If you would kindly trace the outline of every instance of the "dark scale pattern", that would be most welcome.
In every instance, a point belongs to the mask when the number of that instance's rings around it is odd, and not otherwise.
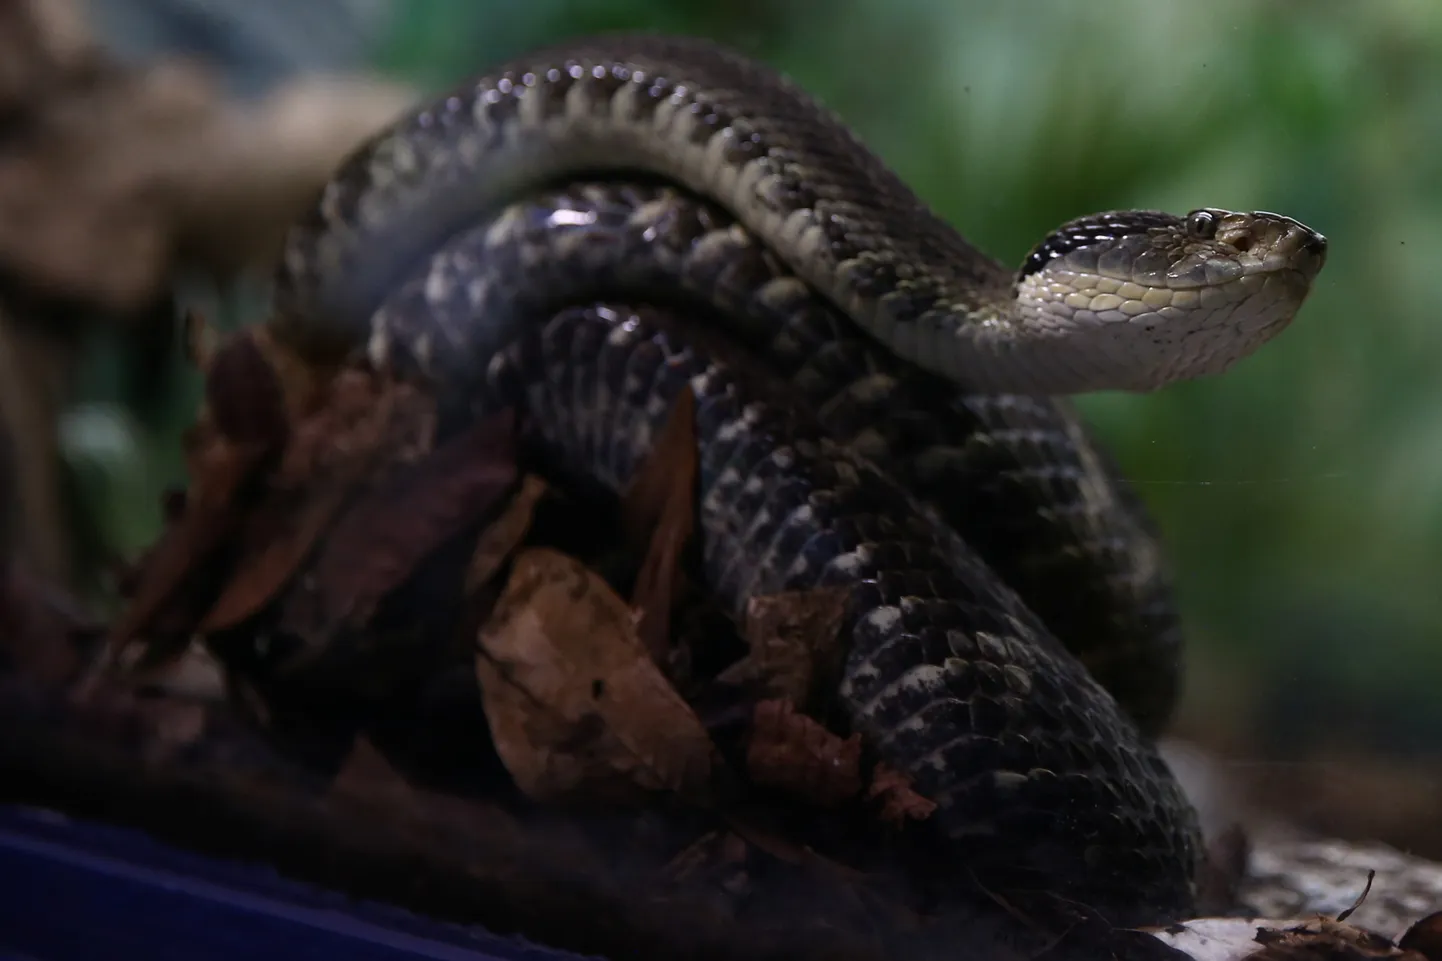
[[[527,413],[539,446],[564,467],[621,489],[630,475],[611,471],[615,463],[639,464],[684,386],[695,391],[700,465],[701,531],[707,581],[725,606],[738,615],[750,596],[826,584],[850,587],[849,650],[841,692],[842,712],[885,761],[913,777],[919,790],[940,803],[934,826],[953,839],[970,872],[1001,889],[1037,886],[1111,910],[1124,923],[1190,909],[1195,819],[1154,750],[1080,666],[953,531],[874,465],[833,442],[803,409],[752,396],[744,378],[661,318],[620,307],[571,308],[523,335],[491,363],[486,403],[516,403]],[[615,446],[635,448],[619,458]]]
[[[1170,715],[1181,683],[1181,634],[1168,575],[1150,518],[1107,454],[1092,441],[1072,407],[1057,399],[964,393],[938,377],[921,374],[860,334],[722,211],[663,187],[591,184],[543,195],[507,209],[505,231],[483,226],[461,236],[433,259],[431,271],[406,285],[377,319],[398,344],[414,343],[423,331],[435,342],[462,346],[438,352],[438,380],[468,398],[476,373],[517,321],[594,297],[644,297],[708,311],[709,325],[750,348],[818,413],[828,434],[881,465],[937,511],[989,562],[1150,735],[1160,730]],[[610,477],[630,471],[626,453],[617,453]]]
[[[1051,261],[1081,248],[1104,241],[1109,241],[1152,228],[1174,228],[1182,221],[1174,215],[1160,211],[1124,211],[1091,215],[1067,222],[1047,236],[1027,255],[1019,272],[1020,279],[1039,272]]]
[[[531,53],[437,99],[433,105],[363,144],[337,172],[323,200],[291,231],[278,281],[277,325],[297,340],[353,338],[389,290],[441,243],[540,182],[569,180],[607,170],[670,177],[721,202],[716,185],[695,169],[673,169],[674,144],[668,136],[639,138],[611,121],[617,89],[635,86],[628,120],[647,121],[663,108],[697,119],[688,139],[700,145],[716,130],[729,130],[725,156],[732,167],[756,161],[766,174],[749,200],[782,215],[805,209],[827,242],[790,265],[839,302],[859,294],[890,311],[887,323],[967,323],[967,312],[1005,296],[1015,273],[977,250],[936,214],[837,117],[778,73],[705,41],[665,36],[614,35]],[[607,117],[605,133],[573,123],[564,132],[527,118],[525,98],[541,98],[541,117],[558,117],[578,86],[593,117]],[[862,257],[869,269],[837,271],[838,263]],[[927,279],[909,290],[910,276]],[[563,139],[574,149],[554,149]]]
[[[1178,642],[1165,579],[1144,514],[1064,405],[1021,398],[968,396],[877,349],[847,322],[862,324],[918,365],[985,359],[968,375],[1029,388],[1062,383],[1018,360],[1017,342],[987,339],[1017,320],[1013,273],[976,250],[934,214],[830,113],[768,69],[697,39],[607,36],[529,55],[439,99],[363,146],[336,175],[310,217],[291,232],[277,283],[275,334],[310,357],[365,344],[376,360],[431,379],[449,413],[467,414],[519,399],[545,450],[566,473],[616,490],[644,459],[683,385],[696,388],[704,489],[700,523],[708,586],[737,613],[751,595],[819,583],[851,588],[850,656],[837,702],[868,743],[942,805],[933,823],[957,841],[963,865],[998,884],[1050,890],[1115,910],[1120,921],[1142,921],[1189,909],[1198,842],[1195,815],[1145,737],[1054,635],[1058,632],[1151,733],[1164,720],[1176,688]],[[751,232],[679,194],[613,185],[565,202],[513,204],[545,186],[613,176],[665,180],[733,211]],[[649,306],[646,320],[573,307],[606,298]],[[589,225],[553,214],[594,214]]]

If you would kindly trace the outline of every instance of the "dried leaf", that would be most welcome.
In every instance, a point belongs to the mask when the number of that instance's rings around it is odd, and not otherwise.
[[[884,822],[900,827],[910,820],[927,820],[936,808],[936,803],[914,792],[908,777],[884,764],[878,763],[874,769],[871,783],[867,793],[868,800],[882,800],[880,817]]]
[[[704,796],[713,766],[713,747],[700,721],[660,672],[637,637],[632,609],[597,575],[573,559],[550,549],[529,549],[515,557],[511,577],[488,623],[479,633],[476,666],[486,712],[499,755],[523,792],[536,799],[554,800],[577,795],[634,798],[638,791],[669,790],[692,798]]]
[[[857,734],[843,740],[812,719],[796,712],[792,703],[782,700],[768,700],[756,704],[753,713],[753,725],[747,752],[748,771],[756,783],[773,787],[819,806],[833,806],[859,795],[862,786],[860,771],[861,737]]]
[[[744,633],[751,653],[719,676],[726,683],[752,685],[759,695],[809,707],[818,694],[832,691],[843,651],[839,632],[846,616],[850,591],[843,586],[754,597],[748,603]]]
[[[1402,961],[1420,961],[1420,957],[1406,953],[1385,936],[1345,923],[1325,918],[1317,918],[1297,925],[1284,928],[1256,927],[1255,942],[1266,947],[1247,957],[1256,961],[1369,961],[1373,959],[1398,959]]]
[[[206,407],[218,431],[229,440],[241,444],[268,445],[278,449],[285,443],[289,428],[285,402],[278,375],[258,343],[254,331],[243,331],[225,342],[207,358],[205,389]]]
[[[1442,911],[1437,911],[1419,920],[1410,926],[1398,941],[1398,947],[1407,951],[1416,952],[1428,961],[1442,961]]]
[[[479,538],[466,576],[466,591],[468,595],[490,582],[513,552],[523,543],[530,529],[536,505],[548,488],[542,479],[534,475],[527,475],[522,481],[521,487],[500,516],[488,525]]]
[[[672,475],[677,469],[695,471],[694,395],[689,387],[682,391],[673,405],[666,424],[645,461],[639,468],[622,497],[620,506],[623,531],[633,547],[639,550],[649,544],[653,533],[665,512],[671,492],[678,486]]]
[[[430,397],[409,384],[394,382],[363,370],[346,369],[327,380],[306,409],[294,410],[294,434],[276,471],[273,483],[281,489],[299,489],[309,485],[332,484],[372,475],[383,463],[413,461],[429,452],[433,443],[434,403]],[[292,387],[287,393],[300,393],[299,387]],[[283,375],[288,385],[294,382]]]
[[[513,486],[517,478],[512,415],[504,414],[482,421],[420,461],[401,470],[350,508],[331,532],[313,566],[305,590],[292,596],[282,616],[282,630],[304,640],[307,651],[316,655],[339,630],[361,627],[368,623],[379,603],[410,576],[417,564],[440,545],[477,520]]]
[[[641,613],[637,633],[658,664],[664,664],[671,644],[670,615],[682,584],[679,568],[682,553],[694,529],[697,464],[697,449],[694,424],[694,395],[689,387],[682,391],[672,408],[666,426],[622,501],[623,522],[630,537],[647,541],[647,553],[633,590],[632,605]]]
[[[1160,927],[1145,928],[1140,931],[1195,961],[1254,961],[1266,949],[1259,947],[1257,942],[1259,931],[1276,930],[1304,922],[1299,919],[1281,919],[1242,917],[1202,917]]]
[[[235,496],[271,453],[266,445],[240,445],[229,442],[213,431],[199,430],[188,453],[192,489],[179,520],[168,528],[148,552],[134,595],[113,625],[87,681],[76,688],[76,696],[83,699],[92,686],[92,681],[115,663],[123,649],[136,640],[178,599],[184,605],[184,588],[205,559],[236,530],[240,522]],[[152,645],[153,662],[183,652],[184,644],[174,648],[174,638],[162,638],[164,651]]]
[[[429,408],[425,398],[413,391],[380,383],[365,373],[348,371],[332,380],[323,405],[295,425],[281,461],[272,473],[267,497],[248,512],[231,572],[223,590],[197,628],[200,633],[218,632],[242,622],[272,601],[293,576],[354,493],[398,445],[414,442],[395,435],[425,415],[408,412],[409,407]]]

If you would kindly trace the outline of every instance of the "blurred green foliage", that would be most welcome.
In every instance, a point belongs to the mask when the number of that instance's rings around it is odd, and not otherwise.
[[[841,113],[922,195],[983,248],[1015,264],[1036,240],[1067,217],[1118,207],[1273,209],[1298,217],[1329,236],[1331,259],[1294,328],[1231,373],[1148,396],[1100,395],[1081,402],[1159,517],[1174,559],[1199,682],[1194,703],[1212,703],[1208,677],[1230,691],[1307,685],[1296,710],[1383,698],[1417,704],[1398,727],[1442,724],[1442,703],[1428,695],[1442,678],[1442,325],[1437,324],[1442,270],[1442,5],[1428,0],[1215,0],[1206,4],[1152,1],[979,0],[736,0],[730,5],[679,0],[533,0],[526,4],[447,0],[403,0],[377,63],[388,72],[434,90],[534,45],[601,29],[664,29],[709,35],[774,63]],[[1392,726],[1374,736],[1387,743],[1400,735]]]

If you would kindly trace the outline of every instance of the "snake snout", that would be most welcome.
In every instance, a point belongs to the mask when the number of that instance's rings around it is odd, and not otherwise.
[[[1216,241],[1235,250],[1237,259],[1246,273],[1296,271],[1303,283],[1311,283],[1325,263],[1328,243],[1325,236],[1293,218],[1265,211],[1229,214],[1218,228]]]

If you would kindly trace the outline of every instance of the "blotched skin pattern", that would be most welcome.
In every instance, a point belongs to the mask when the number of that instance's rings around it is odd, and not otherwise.
[[[913,778],[917,791],[938,803],[933,826],[957,842],[959,863],[1000,890],[1041,888],[1097,905],[1126,921],[1187,908],[1192,899],[1191,870],[1197,856],[1195,815],[1162,760],[1105,692],[954,531],[869,460],[836,443],[803,408],[758,398],[751,376],[694,344],[665,314],[603,305],[568,309],[495,356],[486,404],[523,408],[543,450],[558,463],[620,492],[649,452],[680,392],[689,385],[695,394],[699,469],[699,518],[706,582],[718,601],[739,618],[749,597],[826,585],[850,587],[849,617],[842,631],[849,650],[838,695],[848,721],[884,761]]]
[[[750,596],[825,582],[850,586],[849,657],[837,697],[842,715],[875,752],[941,805],[930,826],[952,838],[960,867],[1000,888],[1054,891],[1135,922],[1189,911],[1198,852],[1197,818],[1147,738],[1013,591],[941,517],[875,464],[880,457],[980,542],[1002,542],[1032,524],[1037,545],[1074,524],[1056,497],[1033,500],[1052,466],[1073,481],[1089,516],[1120,518],[1108,553],[1145,548],[1113,565],[1145,608],[1152,539],[1124,488],[1089,482],[1109,469],[1061,404],[1020,397],[1102,389],[1143,390],[1225,369],[1288,325],[1325,260],[1325,238],[1279,214],[1197,210],[1183,218],[1148,210],[1081,217],[1042,240],[1016,273],[980,253],[930,210],[836,118],[772,71],[700,40],[612,35],[529,55],[430,103],[356,151],[290,236],[277,282],[274,335],[315,361],[365,349],[376,364],[408,367],[475,412],[514,401],[552,462],[618,490],[645,456],[683,384],[697,392],[706,585],[736,613]],[[724,209],[741,225],[692,237],[663,211],[641,240],[681,252],[660,270],[712,272],[677,285],[624,282],[645,260],[623,230],[588,234],[632,251],[612,260],[593,298],[618,296],[609,310],[577,305],[529,309],[526,296],[492,298],[470,229],[514,230],[515,202],[554,185],[599,177],[664,180]],[[971,519],[945,488],[972,466],[965,449],[973,441],[1017,462],[1028,442],[1052,451],[1010,495],[982,493],[1006,516]],[[1064,612],[1079,584],[1017,563],[1011,571],[1041,606]],[[495,243],[484,257],[519,256],[517,278],[565,254],[564,230],[545,244]],[[1151,729],[1166,714],[1170,690],[1151,707],[1118,687]],[[1176,670],[1169,610],[1158,625],[1163,668]],[[1079,629],[1070,640],[1102,669],[1109,644],[1092,648]],[[721,331],[770,354],[766,363],[715,336]],[[847,333],[836,314],[870,336]],[[657,299],[637,317],[628,306]]]
[[[1037,246],[1019,275],[976,249],[931,210],[835,116],[772,70],[706,42],[687,38],[621,35],[577,40],[518,59],[439,99],[366,144],[335,176],[309,217],[292,232],[279,278],[279,324],[314,347],[354,343],[387,290],[447,237],[540,185],[601,172],[652,175],[675,183],[728,208],[801,277],[900,357],[980,391],[1065,394],[1099,390],[1144,390],[1224,370],[1287,327],[1325,257],[1325,238],[1290,218],[1262,212],[1197,211],[1186,219],[1155,211],[1105,213],[1066,224]]]
[[[1160,543],[1139,500],[1067,402],[1055,398],[964,393],[948,380],[916,370],[859,332],[725,212],[673,188],[597,182],[574,185],[518,202],[450,243],[425,272],[400,288],[375,317],[371,351],[398,369],[431,375],[465,404],[487,357],[526,320],[593,297],[630,295],[705,314],[708,325],[746,347],[816,412],[829,435],[880,465],[939,512],[1024,600],[1150,736],[1159,733],[1174,706],[1182,675],[1181,631]]]

